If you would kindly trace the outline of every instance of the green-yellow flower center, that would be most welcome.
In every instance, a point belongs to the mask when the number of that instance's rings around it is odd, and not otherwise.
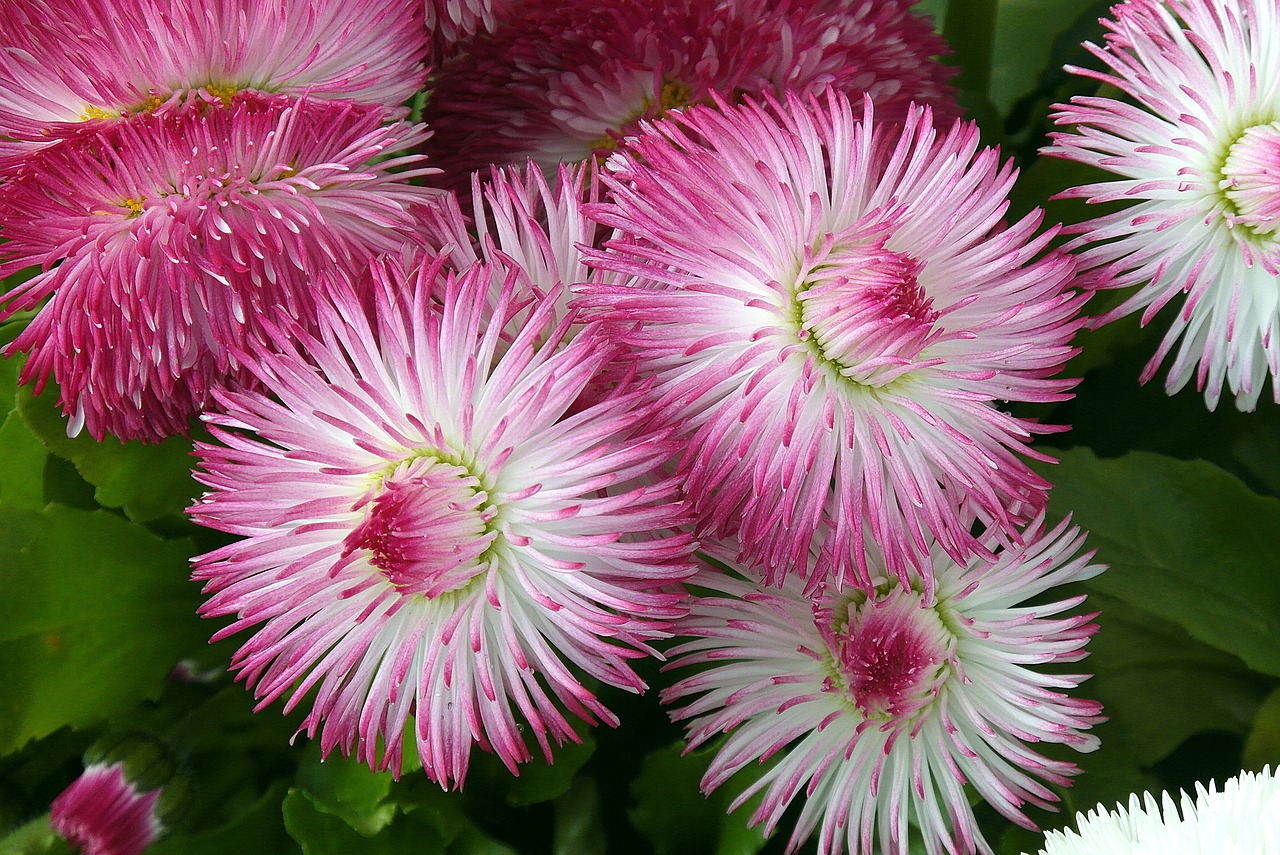
[[[1248,127],[1229,148],[1221,170],[1222,178],[1219,185],[1229,203],[1229,218],[1233,226],[1240,223],[1258,235],[1273,235],[1280,227],[1280,121]]]

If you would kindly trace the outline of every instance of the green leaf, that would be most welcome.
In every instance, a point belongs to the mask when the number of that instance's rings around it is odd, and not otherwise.
[[[1044,833],[1029,830],[1016,826],[1011,826],[1002,837],[998,849],[998,855],[1027,855],[1027,853],[1038,853],[1043,851],[1045,840]]]
[[[322,761],[318,743],[312,743],[298,770],[298,784],[318,808],[342,819],[358,833],[367,837],[375,835],[391,822],[396,813],[396,805],[388,801],[393,781],[390,772],[375,772],[363,763],[336,755]]]
[[[587,853],[602,855],[607,851],[607,840],[600,810],[601,806],[598,787],[593,779],[579,776],[567,792],[555,801],[555,825],[553,845],[553,855],[581,855]]]
[[[173,665],[187,652],[204,644],[209,632],[195,613],[200,601],[198,588],[188,580],[189,543],[162,541],[143,528],[105,512],[85,512],[52,505],[40,513],[0,506],[0,655],[0,753],[8,753],[63,726],[83,727],[126,711],[144,699],[157,697]]]
[[[73,462],[81,476],[96,488],[95,498],[103,507],[122,508],[132,520],[146,521],[170,514],[181,513],[199,492],[199,486],[190,475],[193,462],[191,440],[171,438],[157,444],[145,444],[137,441],[123,442],[108,435],[101,443],[84,433],[73,438],[67,436],[67,420],[56,407],[57,392],[51,383],[41,396],[34,396],[28,386],[18,392],[19,407],[24,421],[54,454]]]
[[[944,22],[943,29],[944,36],[954,52],[953,59],[962,68],[954,81],[957,88],[983,94],[987,92],[990,78],[994,33],[997,18],[998,0],[950,0]]]
[[[519,777],[510,778],[506,788],[506,801],[513,806],[524,806],[554,800],[568,792],[577,773],[595,752],[596,744],[590,730],[581,733],[582,743],[569,743],[557,748],[553,763],[549,764],[539,758],[521,766]]]
[[[652,843],[656,855],[756,855],[767,841],[760,831],[746,826],[753,805],[749,803],[731,814],[726,813],[728,805],[738,793],[731,788],[739,779],[705,797],[700,792],[700,781],[710,764],[713,752],[704,750],[682,756],[680,745],[654,751],[646,756],[640,774],[630,787],[637,806],[627,813],[633,825]]]
[[[259,799],[251,808],[232,821],[218,828],[198,833],[167,837],[146,850],[146,855],[225,855],[229,853],[271,853],[275,855],[287,855],[300,852],[299,848],[285,830],[282,815],[282,803],[287,787],[287,782],[279,782]]]
[[[51,829],[47,813],[0,837],[0,855],[71,855],[71,850],[65,841]]]
[[[1073,425],[1068,438],[1073,445],[1091,447],[1100,457],[1112,457],[1134,450],[1150,451],[1185,460],[1201,459],[1214,463],[1242,479],[1252,490],[1280,496],[1280,406],[1264,397],[1254,412],[1241,413],[1227,399],[1214,412],[1206,409],[1202,396],[1190,387],[1170,397],[1163,388],[1163,374],[1143,386],[1137,381],[1178,307],[1171,305],[1142,330],[1133,316],[1105,325],[1096,335],[1110,338],[1108,364],[1088,373],[1075,398],[1052,420]],[[1087,348],[1096,349],[1097,338],[1080,341]],[[1100,311],[1105,304],[1095,307],[1096,298],[1089,303],[1089,312]],[[1078,367],[1067,367],[1077,377]]]
[[[474,755],[468,775],[467,794],[483,793],[486,798],[499,798],[514,807],[522,807],[554,800],[568,791],[576,774],[595,752],[596,742],[589,728],[582,725],[578,730],[579,743],[568,743],[555,747],[552,764],[536,753],[533,759],[518,766],[518,775],[513,775],[496,755],[488,753]]]
[[[1095,592],[1089,595],[1088,607],[1100,610],[1098,634],[1090,641],[1087,668],[1096,675],[1079,690],[1102,701],[1109,718],[1105,743],[1116,742],[1141,766],[1148,766],[1163,758],[1193,734],[1210,730],[1244,734],[1270,683],[1251,673],[1239,659],[1194,640],[1183,628],[1121,600]]]
[[[447,849],[448,855],[521,855],[518,851],[486,834],[475,826],[468,826]]]
[[[991,62],[988,91],[995,107],[1005,115],[1016,101],[1034,91],[1037,84],[1050,61],[1055,40],[1082,15],[1098,5],[1098,0],[999,0],[990,52]]]
[[[304,855],[402,855],[408,851],[420,855],[445,855],[446,850],[438,834],[427,824],[418,820],[415,814],[405,815],[373,837],[366,837],[355,831],[345,820],[326,811],[302,790],[293,789],[285,798],[283,804],[284,822],[290,836],[300,844]]]
[[[1055,485],[1049,506],[1056,515],[1073,514],[1076,522],[1090,532],[1088,542],[1111,568],[1087,586],[1183,627],[1196,639],[1238,657],[1255,670],[1280,676],[1280,585],[1275,584],[1280,563],[1280,500],[1254,494],[1232,475],[1209,463],[1180,461],[1152,453],[1134,452],[1116,459],[1100,459],[1085,448],[1062,453],[1059,465],[1043,469]]]
[[[1261,771],[1268,766],[1274,769],[1280,768],[1280,687],[1269,695],[1259,709],[1245,743],[1243,755],[1243,765],[1246,770]]]
[[[17,412],[12,412],[0,424],[0,502],[10,507],[37,510],[43,509],[45,502],[43,481],[48,452],[44,444],[27,427]]]

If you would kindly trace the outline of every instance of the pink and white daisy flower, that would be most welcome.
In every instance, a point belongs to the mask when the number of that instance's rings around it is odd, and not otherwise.
[[[1166,306],[1176,305],[1167,334],[1141,377],[1146,383],[1175,349],[1165,388],[1172,395],[1194,378],[1210,409],[1215,409],[1225,386],[1240,410],[1253,410],[1269,374],[1274,400],[1280,401],[1280,164],[1280,6],[1241,0],[1133,0],[1114,7],[1104,47],[1086,45],[1107,66],[1106,70],[1070,69],[1121,90],[1125,100],[1079,95],[1056,113],[1057,123],[1074,127],[1057,135],[1046,152],[1100,168],[1119,177],[1071,189],[1063,195],[1097,203],[1124,203],[1122,208],[1072,227],[1086,279],[1096,288],[1135,289],[1124,302],[1096,320],[1100,324],[1137,311],[1146,325]]]
[[[160,788],[143,793],[126,777],[124,763],[93,764],[52,802],[49,825],[80,855],[138,855],[158,840],[163,831],[156,810],[161,794]]]
[[[494,752],[512,771],[531,756],[528,739],[550,760],[553,744],[577,740],[570,718],[617,723],[586,683],[588,679],[638,692],[645,687],[630,666],[684,609],[679,582],[692,572],[690,536],[671,530],[687,521],[675,481],[650,475],[672,450],[666,437],[635,433],[644,416],[638,387],[620,388],[606,401],[574,407],[596,372],[610,359],[613,344],[587,330],[560,347],[573,318],[557,318],[554,295],[532,301],[512,268],[496,307],[490,304],[490,272],[481,264],[441,282],[439,261],[407,279],[376,266],[373,318],[368,320],[355,293],[341,288],[324,311],[319,337],[295,328],[283,335],[297,346],[278,356],[259,348],[252,368],[270,393],[217,393],[225,415],[207,416],[221,445],[199,444],[200,479],[212,489],[190,512],[203,525],[244,536],[243,540],[196,559],[195,577],[207,581],[205,616],[236,616],[215,638],[257,628],[232,660],[263,706],[285,695],[289,709],[316,692],[303,728],[328,752],[337,747],[374,765],[399,771],[407,720],[414,715],[413,738],[428,775],[446,787],[463,783],[473,743]],[[513,315],[525,320],[513,341],[500,341]]]
[[[933,598],[918,576],[905,588],[879,562],[870,590],[825,591],[811,601],[792,578],[778,590],[709,566],[689,582],[715,593],[691,600],[691,614],[678,623],[678,634],[694,637],[670,651],[672,668],[698,669],[662,693],[665,702],[683,704],[672,716],[687,723],[691,748],[728,732],[701,784],[708,793],[756,762],[772,762],[734,801],[731,811],[758,793],[763,796],[750,821],[771,833],[792,801],[803,799],[789,849],[798,849],[817,829],[819,853],[905,855],[917,835],[928,853],[991,853],[976,825],[966,786],[1019,826],[1035,828],[1021,810],[1025,803],[1046,807],[1058,797],[1042,781],[1065,786],[1079,769],[1034,752],[1027,743],[1060,743],[1091,752],[1098,739],[1083,732],[1100,720],[1098,703],[1068,696],[1084,676],[1041,673],[1030,666],[1079,661],[1095,628],[1090,615],[1066,615],[1084,600],[1080,596],[1034,606],[1022,604],[1056,586],[1092,577],[1104,569],[1078,553],[1084,536],[1065,522],[1046,531],[1040,517],[1027,530],[1021,547],[988,538],[998,557],[957,564],[936,546],[932,552]]]
[[[469,198],[471,217],[464,214],[456,194],[442,195],[436,204],[424,210],[423,227],[430,245],[447,254],[448,265],[460,271],[482,262],[488,264],[493,274],[491,286],[494,296],[501,291],[504,267],[512,263],[524,273],[526,284],[542,296],[559,287],[559,312],[566,313],[572,294],[566,286],[591,280],[622,278],[587,267],[583,249],[600,245],[609,233],[585,214],[584,206],[598,201],[601,194],[594,163],[559,165],[554,181],[550,181],[530,162],[527,168],[492,168],[486,179],[475,173]]]
[[[424,85],[426,72],[422,62],[427,46],[421,0],[216,0],[196,3],[174,3],[169,0],[85,3],[80,0],[13,0],[0,5],[0,154],[20,153],[75,131],[86,120],[147,111],[183,93],[197,91],[225,99],[242,90],[344,99],[396,108]]]
[[[355,274],[377,253],[396,252],[418,234],[412,209],[440,192],[412,185],[408,179],[430,173],[419,155],[384,157],[425,137],[423,127],[384,123],[385,109],[343,102],[245,94],[225,108],[195,102],[161,113],[140,115],[33,153],[0,197],[0,277],[37,264],[41,273],[0,297],[0,318],[49,300],[9,349],[31,353],[21,380],[42,385],[52,373],[61,387],[61,406],[72,417],[72,432],[86,426],[92,436],[151,439],[186,432],[189,419],[205,405],[211,385],[246,379],[228,349],[268,338],[262,319],[283,314],[306,322],[313,316],[314,277],[322,271]]]
[[[451,183],[464,191],[468,173],[487,164],[522,163],[530,157],[549,173],[560,162],[577,162],[613,149],[621,138],[636,131],[640,123],[693,103],[706,102],[713,91],[728,99],[804,90],[816,94],[825,86],[874,98],[883,117],[904,118],[910,101],[929,103],[946,115],[960,115],[947,82],[954,71],[932,58],[947,51],[928,20],[914,15],[904,0],[831,0],[817,3],[768,4],[714,0],[624,0],[605,4],[588,0],[529,0],[490,36],[471,40],[440,69],[425,116],[436,133],[429,150]]]
[[[979,150],[978,128],[965,122],[939,134],[927,110],[912,110],[904,126],[873,125],[869,100],[859,122],[844,96],[830,92],[823,103],[793,97],[782,105],[690,109],[647,128],[608,161],[609,200],[587,211],[625,236],[588,255],[591,264],[636,278],[629,285],[583,285],[583,305],[615,323],[654,383],[662,417],[687,440],[681,468],[703,532],[741,538],[745,561],[762,567],[772,583],[790,572],[808,573],[811,543],[826,539],[810,591],[829,573],[839,586],[852,571],[862,585],[870,579],[863,548],[873,542],[883,551],[889,572],[905,581],[923,573],[933,540],[957,562],[985,549],[969,528],[974,514],[1016,539],[1016,528],[1043,505],[1047,485],[1019,455],[1042,458],[1027,446],[1034,433],[1052,430],[1001,410],[1004,401],[1062,401],[1075,381],[1054,378],[1070,355],[1082,297],[1068,288],[1074,268],[1068,255],[1044,251],[1052,232],[1036,236],[1039,210],[1010,226],[1003,220],[1016,170],[991,149]]]

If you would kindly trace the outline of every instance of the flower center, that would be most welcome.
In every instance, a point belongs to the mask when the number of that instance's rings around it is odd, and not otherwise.
[[[344,541],[346,555],[357,550],[368,550],[370,562],[401,592],[432,598],[464,586],[489,566],[483,556],[497,535],[489,524],[496,513],[477,477],[466,468],[425,455],[403,463],[382,482],[381,489],[368,505],[365,517]]]
[[[840,692],[870,720],[903,720],[931,703],[947,676],[956,641],[935,608],[924,607],[921,594],[894,584],[870,597],[858,596],[834,608],[829,629],[825,632],[833,657],[834,677],[830,689]]]
[[[1270,235],[1280,228],[1280,121],[1248,128],[1230,148],[1223,163],[1221,187],[1234,210],[1232,224],[1241,223],[1260,235]]]
[[[693,91],[688,85],[678,80],[667,78],[662,83],[656,103],[651,97],[645,97],[641,106],[611,131],[591,143],[593,151],[598,155],[604,155],[617,149],[622,138],[635,132],[637,124],[643,119],[655,120],[663,118],[668,112],[688,106],[692,103]]]
[[[823,264],[812,269],[796,297],[799,313],[798,339],[811,343],[820,358],[835,365],[843,376],[862,385],[882,386],[917,366],[917,358],[929,341],[939,315],[916,278],[922,265],[915,258],[886,249],[880,243],[846,247],[828,257]]]

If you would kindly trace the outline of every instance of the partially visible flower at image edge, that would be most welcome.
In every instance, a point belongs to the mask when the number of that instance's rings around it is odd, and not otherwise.
[[[159,788],[142,793],[126,776],[124,763],[91,764],[69,787],[56,797],[51,806],[50,825],[79,855],[139,855],[161,837],[163,828],[156,814],[156,806],[162,793]]]
[[[1096,628],[1091,614],[1074,614],[1083,596],[1026,605],[1055,587],[1093,577],[1105,569],[1080,552],[1084,535],[1065,521],[1048,530],[1040,516],[1026,529],[1024,545],[999,549],[997,558],[958,565],[936,547],[931,555],[937,588],[931,600],[918,578],[909,588],[882,571],[873,589],[828,590],[810,600],[791,576],[780,589],[759,584],[752,576],[709,565],[688,583],[707,594],[691,599],[690,615],[677,623],[677,634],[693,638],[671,649],[668,668],[691,672],[661,694],[676,720],[686,723],[690,747],[713,745],[716,754],[701,784],[706,792],[729,785],[740,789],[729,810],[759,797],[750,821],[771,834],[795,800],[801,799],[788,851],[796,851],[816,830],[819,853],[906,855],[918,828],[926,853],[990,853],[969,802],[970,788],[1002,816],[1025,828],[1036,827],[1021,809],[1027,803],[1047,808],[1059,798],[1044,782],[1064,787],[1079,770],[1074,764],[1040,755],[1030,745],[1060,743],[1086,753],[1098,747],[1097,737],[1084,732],[1101,720],[1099,703],[1067,695],[1085,676],[1037,671],[1037,666],[1080,661]]]
[[[97,440],[106,435],[150,441],[185,432],[215,385],[248,383],[247,374],[230,353],[248,340],[266,340],[262,320],[285,315],[309,326],[314,315],[314,278],[326,272],[355,275],[378,253],[394,253],[418,235],[413,209],[440,195],[410,180],[433,172],[418,155],[403,152],[427,135],[423,126],[388,122],[385,108],[338,101],[241,93],[226,106],[198,101],[155,114],[143,114],[33,153],[0,197],[0,277],[38,264],[40,272],[0,296],[0,318],[39,307],[36,316],[5,352],[29,352],[20,380],[40,388],[53,375],[73,434],[83,426]]]
[[[1169,330],[1140,377],[1146,383],[1173,353],[1165,386],[1171,395],[1194,379],[1209,409],[1215,409],[1225,389],[1242,412],[1254,409],[1270,374],[1273,399],[1280,401],[1280,148],[1280,5],[1248,0],[1130,0],[1113,8],[1104,47],[1086,44],[1106,69],[1071,68],[1076,73],[1119,89],[1126,99],[1079,95],[1059,107],[1054,120],[1066,127],[1043,153],[1070,159],[1120,176],[1068,189],[1062,196],[1120,208],[1068,228],[1079,234],[1068,247],[1079,250],[1083,285],[1101,289],[1132,289],[1124,301],[1097,318],[1096,326],[1139,311],[1144,326],[1170,305]]]
[[[709,103],[713,92],[728,100],[782,96],[786,92],[818,94],[827,86],[856,98],[868,94],[884,118],[903,121],[912,102],[930,105],[939,115],[957,119],[961,113],[949,81],[955,71],[936,58],[949,50],[928,19],[915,13],[906,0],[825,0],[801,3],[763,3],[747,0],[523,0],[491,34],[462,44],[457,55],[441,65],[423,118],[435,131],[426,151],[444,171],[443,180],[463,193],[469,172],[488,164],[521,164],[530,157],[549,175],[558,162],[577,162],[610,152],[644,120],[651,121],[695,103]]]
[[[431,264],[383,263],[373,269],[373,321],[353,291],[336,282],[317,335],[282,329],[280,339],[294,342],[282,355],[256,348],[252,362],[265,393],[215,393],[224,414],[206,416],[218,444],[199,443],[197,478],[211,489],[189,512],[198,523],[245,538],[195,560],[195,578],[206,582],[204,616],[235,616],[215,639],[255,627],[231,662],[264,706],[286,695],[286,711],[315,694],[302,726],[326,754],[338,747],[375,767],[400,771],[406,726],[428,776],[446,788],[463,784],[473,743],[496,754],[513,771],[532,756],[527,739],[550,761],[554,744],[581,740],[570,721],[618,723],[589,686],[592,680],[638,693],[645,688],[629,661],[652,654],[651,640],[668,637],[669,621],[685,612],[680,581],[693,572],[690,536],[674,531],[688,521],[675,481],[656,474],[673,450],[667,436],[636,433],[646,416],[635,388],[620,387],[606,401],[574,407],[614,347],[594,330],[585,330],[560,347],[573,321],[557,312],[558,290],[538,296],[517,268],[510,268],[495,302],[488,266],[478,263],[460,275],[444,272],[438,259]]]
[[[1244,772],[1226,781],[1221,789],[1197,783],[1194,794],[1183,792],[1178,799],[1166,792],[1158,798],[1148,793],[1131,795],[1128,805],[1109,810],[1101,806],[1086,814],[1078,814],[1074,828],[1049,831],[1039,855],[1206,855],[1211,852],[1226,855],[1274,855],[1280,851],[1280,772],[1266,768],[1259,772]]]
[[[242,91],[347,100],[388,108],[403,117],[401,105],[424,85],[427,42],[420,0],[204,0],[198,3],[175,3],[170,0],[12,0],[0,5],[0,162],[76,134],[87,124],[99,127],[126,114],[145,113],[196,91],[228,100]]]

